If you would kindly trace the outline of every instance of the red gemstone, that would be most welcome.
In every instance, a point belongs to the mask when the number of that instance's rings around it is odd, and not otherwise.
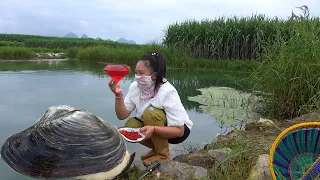
[[[104,69],[105,73],[109,75],[116,83],[118,82],[130,72],[130,67],[126,65],[121,65],[117,64],[119,65],[106,65]]]

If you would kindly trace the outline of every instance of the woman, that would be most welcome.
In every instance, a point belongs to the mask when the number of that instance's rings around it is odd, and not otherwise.
[[[146,138],[140,143],[151,149],[147,154],[141,156],[144,165],[147,166],[156,161],[170,161],[169,144],[177,144],[183,142],[189,135],[193,124],[181,102],[179,95],[175,88],[165,79],[166,71],[165,61],[163,55],[159,53],[153,53],[145,55],[138,60],[135,70],[135,81],[130,85],[128,93],[125,98],[123,92],[118,83],[116,83],[112,80],[108,83],[111,90],[115,95],[116,99],[115,104],[115,108],[116,114],[119,120],[123,120],[127,118],[135,108],[136,110],[136,114],[134,118],[129,118],[126,123],[126,127],[138,128],[146,134]]]

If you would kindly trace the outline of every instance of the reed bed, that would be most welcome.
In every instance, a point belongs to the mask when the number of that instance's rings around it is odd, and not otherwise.
[[[229,59],[252,60],[261,60],[264,46],[270,42],[277,41],[278,35],[283,39],[286,40],[290,39],[293,30],[295,26],[299,26],[300,21],[295,21],[291,19],[286,20],[282,20],[278,18],[268,18],[264,15],[253,15],[250,17],[239,17],[228,18],[222,17],[212,20],[207,19],[202,21],[188,20],[182,22],[169,25],[165,32],[164,40],[164,44],[173,50],[184,51],[194,58],[216,59],[231,60]],[[313,18],[303,23],[311,24],[315,26],[320,27],[320,23],[319,18]],[[317,34],[319,34],[320,30],[318,27]]]
[[[276,37],[276,41],[270,42],[266,49],[265,47],[263,58],[265,58],[258,69],[252,74],[253,80],[256,84],[255,88],[261,92],[263,92],[264,104],[259,110],[263,115],[281,119],[290,119],[312,111],[320,109],[320,51],[319,28],[319,24],[313,23],[313,20],[306,20],[293,23],[292,30],[288,32],[288,37],[283,37],[279,32]]]
[[[34,53],[31,50],[31,49],[23,47],[12,47],[0,46],[0,59],[8,60],[25,59],[30,59],[34,57]]]

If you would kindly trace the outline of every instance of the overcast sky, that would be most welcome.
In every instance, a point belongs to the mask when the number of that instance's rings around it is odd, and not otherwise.
[[[309,6],[311,16],[320,16],[320,5],[319,0],[216,0],[117,0],[18,0],[1,0],[0,11],[0,33],[14,33],[44,35],[55,36],[63,36],[70,32],[76,33],[79,37],[84,34],[94,38],[99,37],[106,39],[116,40],[122,37],[129,40],[133,40],[139,43],[143,43],[162,38],[164,31],[168,25],[176,22],[180,22],[186,19],[195,19],[200,20],[205,18],[209,18],[213,19],[222,16],[228,17],[233,16],[249,16],[252,14],[260,13],[265,14],[269,17],[286,17],[290,16],[292,10],[297,13],[301,12],[295,7],[303,5]]]

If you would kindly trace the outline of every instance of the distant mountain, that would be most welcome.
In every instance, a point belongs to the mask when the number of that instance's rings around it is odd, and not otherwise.
[[[127,41],[131,44],[136,44],[136,42],[132,40]]]
[[[71,32],[66,35],[63,37],[70,38],[80,38],[74,33]]]
[[[127,40],[123,38],[121,38],[117,40],[117,42],[124,43],[132,44],[136,44],[136,42],[132,40]]]
[[[117,42],[122,43],[132,44],[136,44],[136,42],[132,40],[128,40],[124,38],[121,38],[117,40]],[[76,35],[78,34],[72,33],[74,32],[69,32],[68,34],[63,37],[68,38],[80,38]],[[84,38],[93,39],[89,37],[85,34],[84,34],[80,37],[84,39]],[[102,38],[98,37],[97,36],[96,40],[102,40]],[[113,40],[110,39],[106,39],[111,41]]]
[[[83,38],[90,38],[85,34],[84,34],[80,37]]]

